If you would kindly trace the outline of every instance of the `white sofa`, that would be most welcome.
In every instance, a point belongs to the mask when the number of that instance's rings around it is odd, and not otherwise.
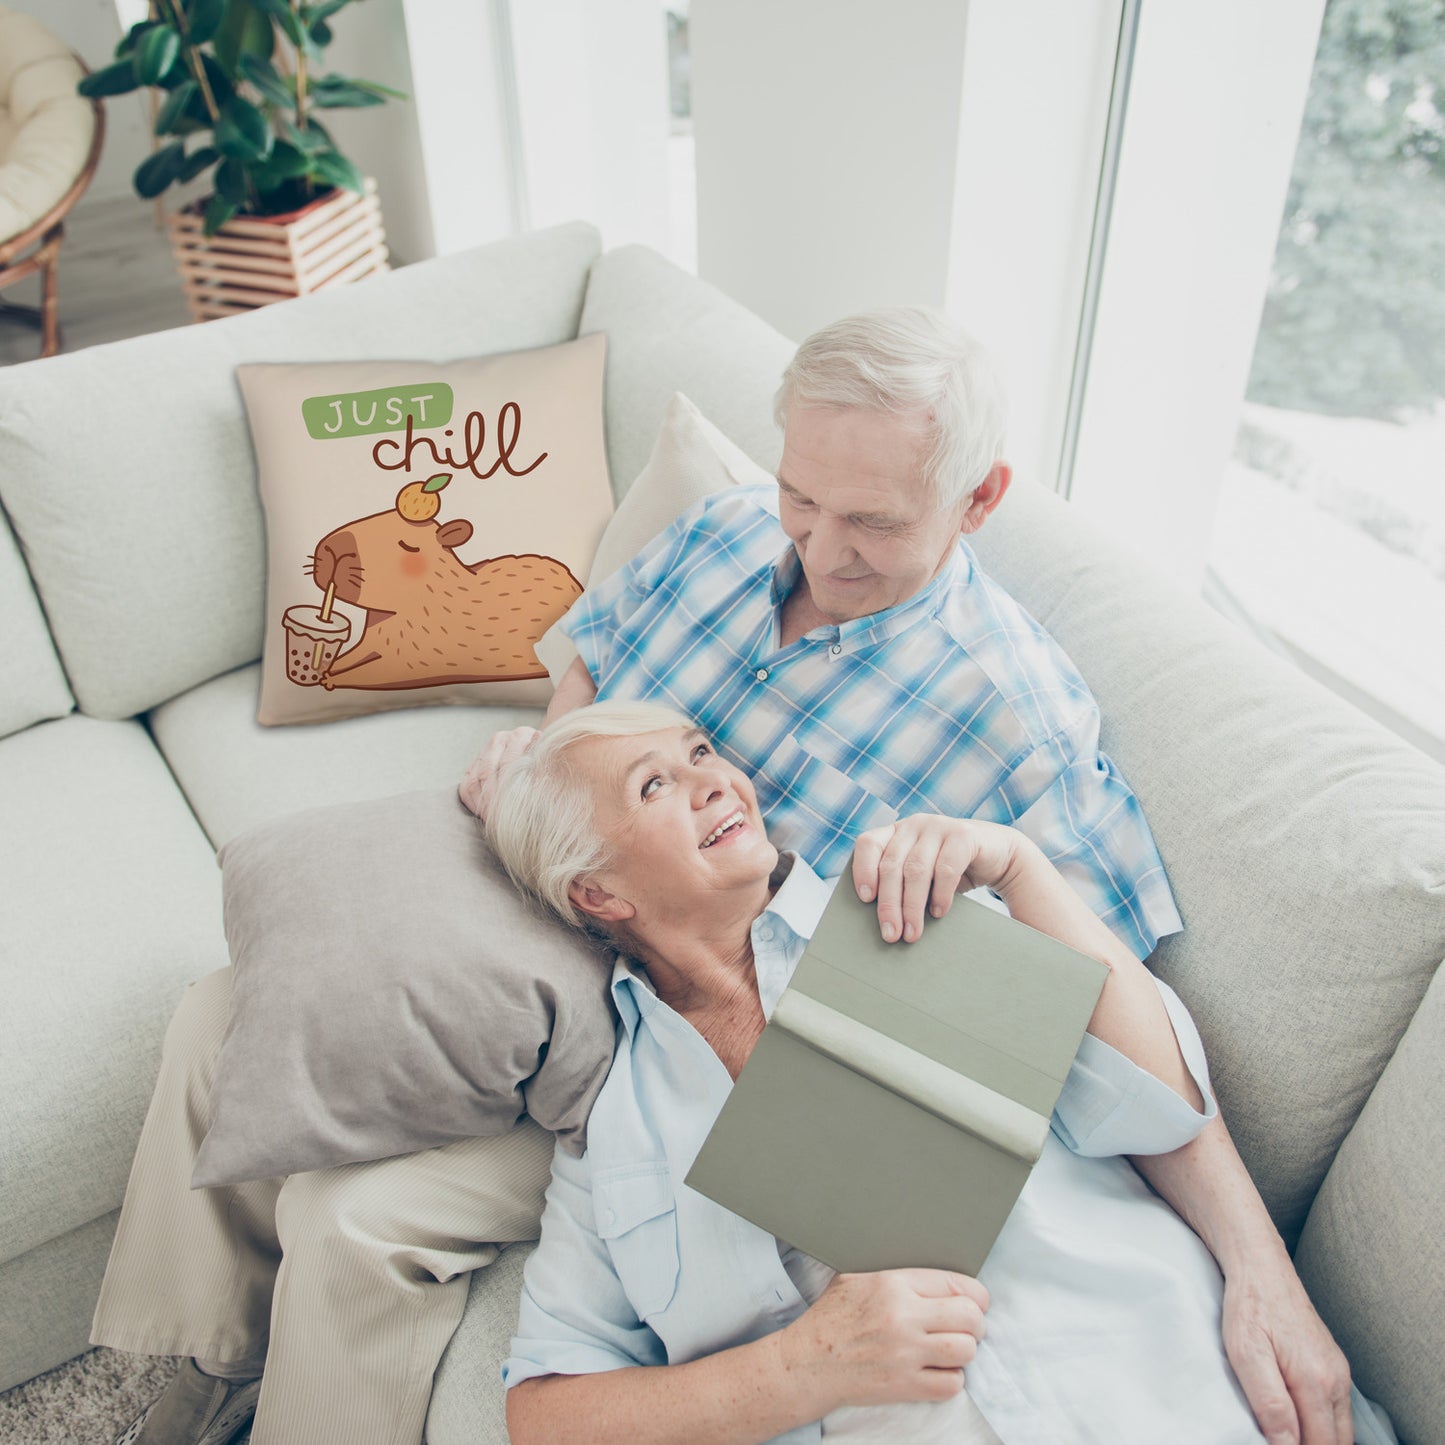
[[[226,963],[213,849],[252,824],[297,808],[452,783],[488,733],[531,716],[518,710],[427,707],[312,728],[262,729],[254,722],[264,579],[263,529],[247,432],[232,372],[237,362],[398,356],[441,359],[554,343],[588,330],[608,333],[607,418],[611,478],[620,496],[642,467],[669,396],[681,389],[764,466],[780,452],[769,400],[792,345],[743,309],[640,247],[600,255],[595,232],[573,224],[250,315],[0,371],[0,988],[0,1388],[80,1353],[166,1024],[185,982]],[[1445,1077],[1445,983],[1434,979],[1445,950],[1445,771],[1289,670],[1096,535],[1070,508],[1024,479],[977,539],[981,561],[1050,628],[1090,680],[1106,719],[1103,741],[1142,797],[1187,924],[1153,962],[1195,1009],[1226,1117],[1314,1297],[1350,1356],[1361,1386],[1388,1407],[1407,1442],[1445,1440]],[[469,1308],[439,1375],[427,1434],[435,1443],[504,1441],[497,1367],[512,1326],[523,1245],[474,1278]]]

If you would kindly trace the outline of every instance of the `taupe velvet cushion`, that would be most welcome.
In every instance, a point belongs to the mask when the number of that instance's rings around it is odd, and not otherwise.
[[[235,970],[231,1017],[211,1098],[211,1120],[192,1181],[199,1188],[391,1156],[506,1130],[525,1112],[580,1150],[587,1114],[611,1062],[615,1021],[609,1001],[610,959],[576,932],[525,906],[487,846],[478,825],[449,789],[312,810],[254,828],[221,849],[226,933]]]

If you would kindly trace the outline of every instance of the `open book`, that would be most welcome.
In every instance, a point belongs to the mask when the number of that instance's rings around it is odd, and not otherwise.
[[[943,919],[929,921],[913,944],[883,944],[874,907],[860,902],[847,874],[837,887],[809,946],[685,1180],[688,1185],[837,1270],[857,1272],[908,1266],[940,1267],[976,1275],[1043,1148],[1053,1110],[1107,976],[1106,966],[976,901],[961,897]]]

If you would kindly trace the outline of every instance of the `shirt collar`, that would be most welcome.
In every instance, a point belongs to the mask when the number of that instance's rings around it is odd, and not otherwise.
[[[942,607],[953,589],[963,589],[973,580],[974,558],[969,546],[960,538],[951,556],[939,574],[920,592],[889,609],[813,632],[827,631],[831,639],[851,650],[888,641],[921,620],[936,614]],[[774,565],[770,586],[770,598],[773,608],[779,610],[802,578],[801,562],[795,547],[790,543]]]
[[[765,1014],[769,1016],[815,928],[837,880],[822,881],[802,857],[790,851],[782,851],[773,878],[779,884],[769,904],[752,925],[754,956]],[[614,965],[611,988],[618,1014],[630,1040],[635,1038],[639,1024],[662,1005],[643,967],[619,953]]]

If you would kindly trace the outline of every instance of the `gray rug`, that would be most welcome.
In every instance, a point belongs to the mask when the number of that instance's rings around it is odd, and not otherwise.
[[[131,1355],[98,1348],[0,1395],[0,1445],[110,1445],[129,1421],[166,1387],[179,1362],[168,1358]]]

